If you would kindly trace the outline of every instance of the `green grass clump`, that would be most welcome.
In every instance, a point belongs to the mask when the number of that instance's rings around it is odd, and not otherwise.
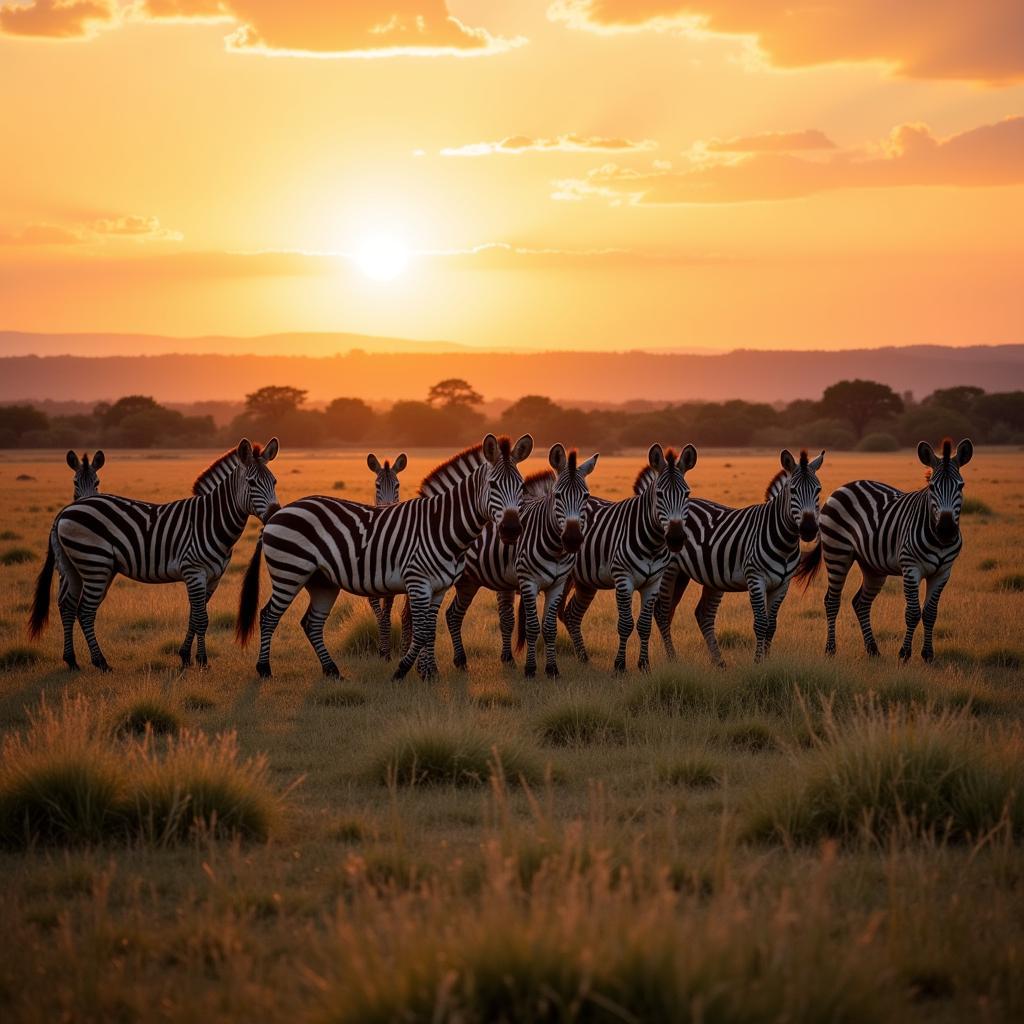
[[[719,766],[704,757],[696,756],[690,756],[667,762],[659,767],[658,778],[669,785],[684,786],[691,788],[711,788],[719,785],[722,780],[722,772]]]
[[[997,568],[999,564],[998,560],[991,558],[985,558],[978,565],[978,570],[985,572],[991,571]]]
[[[205,711],[210,710],[216,706],[216,700],[208,694],[198,691],[192,691],[184,695],[182,702],[185,709],[192,711]]]
[[[23,646],[17,646],[6,649],[0,656],[0,671],[6,671],[29,667],[36,664],[40,659],[40,653],[35,649]]]
[[[367,609],[363,614],[354,614],[345,629],[341,644],[341,654],[346,657],[378,657],[378,628],[377,621]],[[399,652],[401,644],[399,629],[392,624],[392,654]]]
[[[743,719],[725,724],[720,731],[720,735],[723,741],[732,747],[752,753],[764,752],[774,749],[778,742],[775,732],[769,723],[755,718],[753,719]]]
[[[1024,592],[1024,573],[1013,573],[1002,576],[998,582],[997,589],[1005,591],[1016,592]]]
[[[1014,649],[997,648],[985,652],[980,658],[980,662],[984,667],[1014,670],[1020,670],[1024,665],[1024,653]]]
[[[583,746],[596,744],[623,743],[626,739],[626,722],[622,715],[610,704],[599,701],[570,698],[547,709],[538,719],[537,731],[543,743],[559,746]]]
[[[309,702],[314,705],[322,707],[346,707],[363,705],[367,700],[367,694],[365,690],[357,686],[340,683],[324,683],[315,687],[308,697]]]
[[[994,510],[985,502],[980,499],[973,497],[964,497],[962,505],[962,514],[967,515],[992,515]]]
[[[0,563],[4,566],[11,566],[20,565],[32,561],[35,557],[34,553],[31,549],[24,547],[15,547],[7,550],[0,557]]]
[[[722,650],[731,650],[744,647],[752,646],[754,642],[753,635],[741,631],[726,628],[719,631],[717,635],[719,646]]]
[[[514,780],[521,777],[530,782],[538,781],[542,773],[530,752],[517,744],[500,742],[469,723],[456,719],[426,719],[411,719],[400,724],[379,742],[370,760],[369,775],[382,783],[403,786],[443,785],[448,786],[481,785],[494,775]]]
[[[0,532],[0,541],[14,541],[22,539],[22,535],[10,529],[6,529],[1,531]]]
[[[722,680],[715,678],[708,679],[709,674],[718,674],[717,670],[702,670],[676,663],[656,668],[649,676],[641,681],[627,703],[628,710],[633,714],[649,711],[683,714],[698,711],[714,713],[719,705],[722,693]]]
[[[875,706],[863,709],[840,729],[829,722],[827,739],[816,749],[796,758],[790,770],[758,794],[746,819],[746,837],[762,839],[783,838],[800,843],[814,843],[829,837],[848,841],[866,837],[880,841],[894,835],[933,834],[952,840],[976,838],[1005,823],[1018,835],[1024,828],[1024,770],[1017,743],[989,744],[982,742],[964,714],[886,711]]]
[[[115,717],[115,732],[120,735],[130,734],[140,736],[149,731],[156,735],[173,735],[178,733],[183,723],[180,714],[169,700],[157,692],[145,693],[125,701],[117,711]]]
[[[246,760],[240,759],[236,734],[232,732],[211,737],[202,732],[183,731],[159,753],[152,743],[144,743],[134,754],[131,802],[138,829],[147,840],[160,844],[185,839],[197,832],[208,836],[221,837],[237,835],[247,839],[262,840],[267,838],[279,815],[279,799],[269,783],[267,760],[262,754]]]

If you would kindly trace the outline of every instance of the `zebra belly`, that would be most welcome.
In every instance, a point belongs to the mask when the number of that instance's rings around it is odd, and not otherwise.
[[[680,570],[693,581],[716,590],[727,592],[740,592],[748,590],[743,565],[730,560],[723,566],[711,563],[701,557],[702,552],[687,546],[676,558],[676,563]]]

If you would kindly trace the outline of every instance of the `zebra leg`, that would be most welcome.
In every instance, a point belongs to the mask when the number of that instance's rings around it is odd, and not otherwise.
[[[562,609],[562,619],[566,626],[572,640],[575,654],[579,661],[585,663],[589,660],[581,628],[583,619],[596,594],[596,590],[577,583],[568,602]]]
[[[765,641],[768,631],[768,614],[765,579],[758,574],[752,573],[746,578],[747,586],[754,619],[754,630],[756,641],[756,646],[754,659],[755,663],[761,662],[765,655]]]
[[[771,647],[777,627],[777,619],[779,610],[787,594],[791,579],[786,579],[777,588],[767,593],[768,617],[768,629],[765,642],[765,657],[770,654]]]
[[[926,598],[922,614],[922,618],[924,629],[924,644],[922,650],[922,657],[926,662],[930,662],[934,659],[933,641],[933,630],[937,616],[938,605],[943,590],[949,578],[951,570],[947,569],[942,576],[933,576],[926,581]]]
[[[407,606],[411,619],[411,640],[392,677],[394,681],[402,680],[416,662],[422,649],[426,646],[431,630],[436,634],[436,615],[434,621],[428,622],[433,596],[431,589],[425,582],[408,582],[407,587]]]
[[[407,652],[412,642],[412,613],[410,604],[407,594],[402,603],[401,613],[400,617],[401,623],[401,650],[403,654]]]
[[[548,677],[554,678],[559,676],[556,652],[558,611],[564,594],[565,582],[565,576],[560,580],[555,582],[550,589],[545,592],[544,613],[542,624],[542,632],[545,650],[545,672]]]
[[[645,672],[650,672],[649,645],[653,615],[656,603],[658,599],[660,583],[654,582],[640,590],[640,610],[637,622],[637,631],[640,643],[640,650],[638,664],[638,670]]]
[[[438,614],[448,588],[443,588],[433,594],[431,600],[428,612],[428,621],[430,629],[429,638],[421,651],[417,661],[417,670],[420,677],[426,681],[434,680],[439,676],[435,653]]]
[[[88,644],[92,664],[101,671],[110,672],[111,668],[100,648],[95,632],[95,620],[98,608],[105,597],[114,575],[108,572],[103,575],[84,580],[82,595],[78,605],[78,619]]]
[[[678,584],[681,597],[689,582],[689,577],[684,574],[679,566],[671,564],[665,570],[655,605],[654,614],[663,643],[668,661],[674,661],[677,657],[672,637],[671,628],[675,610],[678,600],[675,594],[675,589]]]
[[[309,596],[309,604],[300,621],[304,633],[321,663],[323,675],[333,678],[341,678],[341,674],[336,664],[330,655],[324,640],[324,629],[326,621],[337,598],[339,589],[323,580],[311,580],[305,585]]]
[[[380,614],[378,618],[378,629],[379,633],[378,646],[378,652],[381,660],[390,661],[392,646],[392,627],[391,623],[394,600],[394,596],[388,595],[380,600]]]
[[[906,602],[905,616],[906,632],[899,654],[900,661],[907,662],[912,654],[913,637],[921,618],[920,597],[920,585],[921,579],[920,572],[916,567],[908,566],[903,569],[904,594]]]
[[[72,564],[62,560],[58,562],[59,569],[58,604],[63,630],[63,659],[68,668],[73,671],[79,670],[74,644],[74,625],[77,618],[77,611],[82,592],[82,578]]]
[[[206,647],[206,637],[208,629],[208,606],[215,592],[220,581],[220,577],[207,580],[203,611],[205,624],[197,632],[197,643],[196,660],[199,667],[204,668],[208,667],[208,659]]]
[[[702,589],[701,596],[695,608],[694,613],[698,626],[708,648],[713,663],[720,668],[724,668],[726,664],[721,654],[716,635],[715,626],[717,612],[723,597],[723,592],[705,585]]]
[[[863,577],[861,586],[853,598],[852,605],[858,620],[862,634],[867,654],[872,657],[877,657],[880,652],[873,634],[871,622],[871,610],[874,600],[883,587],[886,579],[884,575],[872,574],[862,570]]]
[[[183,576],[187,590],[190,610],[187,630],[179,652],[182,668],[188,668],[192,663],[192,648],[194,639],[197,634],[203,637],[201,666],[206,664],[205,641],[205,633],[208,626],[208,614],[206,606],[207,582],[204,573],[192,571]]]
[[[268,678],[272,676],[270,657],[271,645],[274,633],[282,616],[294,600],[301,588],[305,586],[306,580],[291,580],[286,584],[272,577],[272,589],[270,597],[260,612],[260,648],[256,667],[258,675],[262,678]]]
[[[497,591],[496,596],[500,629],[502,642],[500,659],[503,664],[515,666],[515,661],[512,649],[512,637],[515,626],[515,592]]]
[[[613,668],[616,673],[624,673],[626,668],[626,653],[628,641],[633,631],[634,623],[632,612],[632,600],[634,588],[630,580],[620,579],[615,582],[615,592],[618,617],[617,628],[619,642]]]
[[[843,590],[852,562],[847,551],[842,556],[830,558],[827,548],[824,555],[828,577],[828,584],[824,602],[827,624],[827,635],[825,653],[828,658],[836,654],[836,621],[840,609]]]
[[[467,578],[463,574],[456,583],[455,594],[446,611],[445,620],[450,634],[453,647],[453,664],[456,669],[466,670],[468,662],[462,639],[462,624],[479,588],[479,584],[476,580]]]
[[[520,580],[520,599],[522,605],[520,610],[525,619],[526,653],[524,672],[525,677],[532,678],[536,676],[537,662],[536,653],[538,640],[540,632],[540,626],[537,609],[538,590],[535,580]]]

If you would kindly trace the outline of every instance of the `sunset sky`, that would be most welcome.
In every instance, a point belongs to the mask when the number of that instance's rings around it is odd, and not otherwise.
[[[825,348],[932,342],[947,344],[1024,342],[1024,2],[1007,0],[335,0],[0,0],[0,329],[254,335],[285,331],[341,331],[517,348]]]

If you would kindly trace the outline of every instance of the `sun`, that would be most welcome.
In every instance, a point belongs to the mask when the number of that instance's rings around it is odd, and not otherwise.
[[[379,281],[391,281],[400,276],[409,265],[410,252],[400,235],[387,232],[375,232],[365,236],[358,244],[353,254],[354,262],[367,277]]]

